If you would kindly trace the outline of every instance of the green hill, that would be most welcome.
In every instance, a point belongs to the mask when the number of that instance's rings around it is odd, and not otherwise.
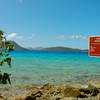
[[[83,52],[87,52],[88,50],[75,49],[66,47],[50,47],[42,49],[39,50],[46,51],[70,51]]]

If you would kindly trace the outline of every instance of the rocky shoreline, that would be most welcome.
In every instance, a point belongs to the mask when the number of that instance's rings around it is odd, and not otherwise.
[[[86,87],[82,88],[67,86],[56,86],[52,84],[46,84],[42,86],[37,86],[27,87],[23,89],[13,90],[6,89],[3,91],[4,90],[0,90],[0,100],[100,100],[100,88],[98,87],[94,87],[96,86],[89,85]]]

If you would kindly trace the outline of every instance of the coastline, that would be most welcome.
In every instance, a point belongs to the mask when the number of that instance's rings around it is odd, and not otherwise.
[[[8,87],[0,89],[0,100],[100,100],[100,87],[92,86],[94,85],[88,85],[87,87],[87,85],[83,87],[79,87],[65,86],[58,86],[51,84],[47,83],[49,84],[45,84],[41,86],[37,86],[35,85],[31,86],[27,86],[20,88],[12,89],[14,88]]]

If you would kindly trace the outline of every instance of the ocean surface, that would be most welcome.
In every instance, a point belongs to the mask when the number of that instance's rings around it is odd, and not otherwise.
[[[54,84],[62,86],[69,85],[78,85],[82,84],[82,85],[86,84],[90,84],[88,83],[98,80],[99,82],[100,78],[100,58],[94,57],[89,57],[87,52],[58,52],[40,51],[15,51],[11,53],[12,57],[12,68],[9,68],[6,64],[2,67],[1,68],[2,71],[5,72],[11,73],[12,76],[11,77],[12,85],[15,86],[34,85],[40,85],[48,83]]]

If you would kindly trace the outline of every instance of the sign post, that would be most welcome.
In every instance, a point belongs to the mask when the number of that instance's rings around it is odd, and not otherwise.
[[[89,46],[89,55],[91,56],[100,57],[100,36],[93,36],[95,37],[90,37]]]

